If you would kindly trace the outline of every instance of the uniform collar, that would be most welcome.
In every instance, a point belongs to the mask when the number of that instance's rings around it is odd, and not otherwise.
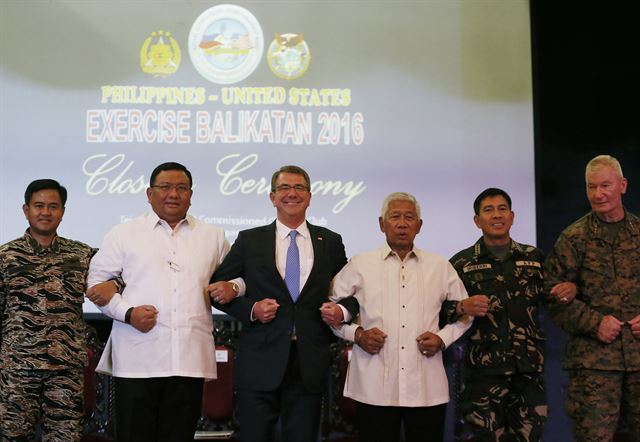
[[[56,234],[51,243],[48,247],[43,247],[30,233],[29,228],[27,228],[24,235],[24,239],[36,255],[45,251],[49,251],[53,253],[59,252],[60,247],[58,234]]]
[[[481,257],[493,257],[486,244],[483,237],[480,237],[474,246],[474,255],[476,258]],[[514,255],[520,255],[525,256],[526,254],[522,246],[522,245],[511,239],[510,254],[509,256]]]
[[[610,238],[607,232],[609,231],[604,226],[605,223],[593,211],[589,213],[588,223],[588,227],[591,233],[596,237],[613,243],[616,238]],[[619,234],[625,235],[620,239],[627,239],[629,235],[634,236],[640,234],[640,224],[639,219],[631,215],[625,208],[624,213],[624,219],[621,221],[624,225]]]

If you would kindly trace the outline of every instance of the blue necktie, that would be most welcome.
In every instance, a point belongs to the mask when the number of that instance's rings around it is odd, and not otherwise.
[[[300,264],[299,251],[296,242],[296,237],[298,233],[295,229],[289,232],[290,240],[290,244],[287,251],[285,273],[285,282],[287,287],[294,302],[297,300],[300,290],[299,286],[300,284]]]

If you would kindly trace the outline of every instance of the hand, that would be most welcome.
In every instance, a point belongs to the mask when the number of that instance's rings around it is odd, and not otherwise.
[[[380,351],[384,345],[387,335],[376,327],[368,330],[364,330],[360,327],[356,332],[356,344],[368,353],[374,355],[380,352]],[[358,330],[360,332],[358,335]]]
[[[336,303],[332,302],[324,302],[320,308],[321,316],[323,321],[328,325],[332,327],[338,327],[343,323],[344,319],[344,314],[342,310]]]
[[[640,314],[629,321],[627,323],[631,326],[631,330],[633,335],[636,339],[640,339]]]
[[[438,335],[431,332],[425,332],[418,336],[416,339],[419,351],[425,356],[429,358],[434,356],[437,352],[441,350],[444,344],[442,340]]]
[[[254,318],[264,324],[271,322],[275,318],[279,305],[276,300],[270,298],[266,298],[254,304],[253,313]]]
[[[86,292],[86,297],[92,302],[98,306],[102,307],[108,304],[118,289],[114,281],[110,280],[95,285],[89,288]]]
[[[130,324],[135,328],[141,332],[146,333],[152,329],[156,324],[158,311],[154,306],[150,305],[143,305],[134,307],[131,313]]]
[[[550,294],[554,297],[555,301],[562,304],[567,304],[571,302],[575,297],[577,293],[577,287],[575,283],[569,282],[563,282],[557,284],[550,290]]]
[[[463,305],[457,306],[456,311],[459,315],[464,314],[472,316],[482,317],[486,315],[489,309],[489,298],[485,295],[474,295],[459,302]]]
[[[602,320],[598,328],[598,339],[603,342],[609,344],[613,342],[621,332],[624,323],[611,315],[606,315]]]
[[[225,281],[219,281],[208,285],[207,290],[212,300],[213,301],[219,304],[225,304],[230,302],[235,299],[238,293],[234,289],[232,283]]]

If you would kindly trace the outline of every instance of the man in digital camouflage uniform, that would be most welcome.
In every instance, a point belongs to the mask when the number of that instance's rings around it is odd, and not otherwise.
[[[547,260],[545,286],[553,295],[566,281],[575,283],[578,289],[576,298],[569,304],[551,306],[549,312],[552,319],[564,329],[568,336],[564,366],[569,374],[566,402],[567,413],[574,419],[574,437],[576,441],[610,441],[614,436],[622,410],[630,431],[630,441],[640,441],[640,219],[625,210],[621,199],[627,187],[619,162],[611,156],[599,155],[586,165],[586,192],[592,211],[575,222],[562,232]]]
[[[466,345],[462,387],[460,395],[460,411],[478,441],[540,441],[547,412],[543,375],[543,332],[539,324],[538,311],[543,295],[543,253],[535,247],[515,242],[510,238],[510,231],[514,218],[509,195],[501,189],[490,188],[483,191],[474,202],[474,222],[482,231],[482,236],[473,246],[458,253],[450,260],[465,285],[470,298],[456,304],[448,304],[445,311],[448,318],[466,314],[476,317],[469,332]]]
[[[67,190],[53,179],[35,180],[26,189],[23,210],[29,224],[24,236],[0,246],[0,440],[5,441],[34,441],[36,423],[40,421],[42,441],[80,441],[82,429],[81,420],[83,410],[83,369],[86,359],[82,307],[86,276],[93,249],[83,243],[59,237],[56,232],[64,214]],[[111,290],[115,292],[115,286],[111,283]]]

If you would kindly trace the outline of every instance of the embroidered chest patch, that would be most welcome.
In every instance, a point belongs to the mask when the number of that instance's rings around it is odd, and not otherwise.
[[[517,261],[515,262],[516,266],[521,266],[532,267],[541,268],[541,263],[536,261]]]
[[[473,271],[491,269],[492,265],[488,263],[484,263],[486,264],[478,264],[474,265],[466,266],[463,268],[463,272],[466,273]]]

